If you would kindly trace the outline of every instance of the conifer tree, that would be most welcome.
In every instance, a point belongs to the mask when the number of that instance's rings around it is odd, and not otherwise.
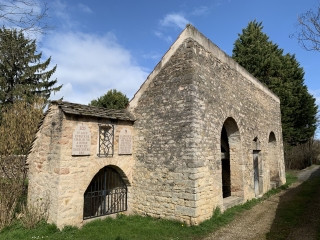
[[[304,83],[304,70],[300,66],[294,55],[282,53],[285,52],[277,46],[279,45],[273,43],[266,34],[262,32],[263,26],[255,20],[248,24],[247,28],[243,29],[241,34],[239,34],[239,38],[235,41],[234,45],[232,58],[249,71],[255,77],[268,86],[273,92],[279,96],[281,102],[281,106],[283,137],[285,141],[292,145],[305,142],[314,135],[316,128],[316,122],[317,106],[313,97],[309,93]]]
[[[9,103],[12,103],[17,99],[25,98],[31,100],[34,96],[43,97],[44,99],[48,99],[51,93],[54,92],[59,91],[62,85],[54,87],[58,80],[50,80],[50,78],[56,69],[56,65],[52,70],[45,71],[48,66],[49,66],[51,58],[49,58],[45,61],[41,62],[42,53],[36,53],[36,41],[28,39],[24,36],[22,32],[15,29],[7,29],[3,27],[0,31],[0,104],[5,105]]]

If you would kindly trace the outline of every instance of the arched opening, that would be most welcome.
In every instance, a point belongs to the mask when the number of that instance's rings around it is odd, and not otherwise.
[[[234,119],[229,117],[224,123],[221,132],[221,155],[222,177],[222,192],[223,198],[234,196],[243,197],[243,183],[241,163],[241,143],[239,130],[237,124]]]
[[[279,167],[277,155],[277,143],[275,135],[272,131],[269,136],[268,145],[268,155],[270,174],[270,183],[272,187],[274,187],[278,186],[280,177],[279,174]]]
[[[84,198],[83,219],[87,219],[116,213],[126,211],[127,209],[127,186],[124,181],[120,174],[114,169],[109,166],[106,166],[100,170],[93,178],[86,190],[84,194]]]
[[[222,190],[223,198],[225,198],[231,196],[231,188],[230,169],[230,163],[229,146],[227,133],[225,127],[223,126],[221,133],[221,155],[222,175]]]

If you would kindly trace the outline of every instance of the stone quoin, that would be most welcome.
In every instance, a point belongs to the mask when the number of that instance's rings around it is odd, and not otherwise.
[[[272,188],[285,183],[285,179],[280,104],[279,98],[192,26],[188,25],[173,44],[131,100],[127,108],[123,110],[113,110],[60,101],[52,101],[40,126],[28,158],[29,170],[29,187],[28,198],[29,204],[43,198],[49,202],[48,221],[56,224],[60,228],[69,225],[80,226],[93,218],[114,215],[120,212],[137,214],[177,220],[190,224],[197,224],[211,217],[215,208],[219,207],[223,210],[229,207],[260,196]]]

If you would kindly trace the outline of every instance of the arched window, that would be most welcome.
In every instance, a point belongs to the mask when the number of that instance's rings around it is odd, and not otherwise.
[[[112,168],[106,166],[99,171],[93,178],[87,189],[84,194],[84,201],[83,218],[85,219],[97,217],[125,211],[127,210],[127,186],[118,172]]]

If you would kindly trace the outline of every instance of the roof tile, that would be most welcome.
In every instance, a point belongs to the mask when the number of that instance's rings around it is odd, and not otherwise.
[[[52,104],[58,105],[61,108],[64,113],[69,114],[85,116],[90,116],[103,118],[114,119],[122,120],[135,121],[134,117],[128,110],[124,109],[118,110],[112,109],[108,109],[101,107],[91,106],[63,101],[51,101],[51,105]]]

